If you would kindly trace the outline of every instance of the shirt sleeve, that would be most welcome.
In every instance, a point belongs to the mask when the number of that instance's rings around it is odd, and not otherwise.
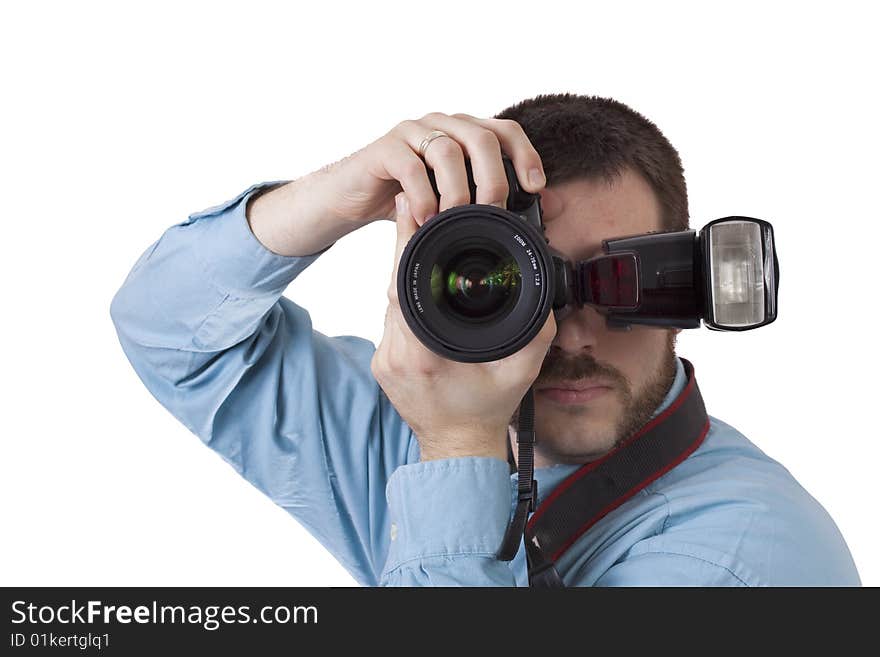
[[[497,560],[495,556],[501,545],[511,515],[513,500],[513,487],[508,463],[497,458],[481,457],[462,457],[434,460],[401,466],[390,478],[386,490],[391,519],[390,531],[391,545],[381,584],[388,586],[515,586],[516,582],[509,563]]]
[[[189,216],[187,220],[171,227],[141,255],[111,302],[110,313],[123,349],[134,370],[153,396],[172,414],[261,491],[305,526],[361,584],[377,585],[389,548],[389,519],[383,490],[397,467],[418,460],[417,442],[372,376],[370,362],[376,347],[368,340],[351,336],[328,337],[313,329],[308,312],[282,295],[287,285],[330,247],[306,257],[285,257],[267,250],[251,232],[245,213],[248,198],[269,184],[255,185],[227,203]]]

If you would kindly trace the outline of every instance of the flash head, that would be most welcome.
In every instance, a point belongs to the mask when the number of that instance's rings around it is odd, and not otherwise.
[[[704,321],[708,327],[721,330],[748,330],[769,324],[776,319],[779,276],[779,270],[772,226],[766,221],[745,217],[729,217],[711,222],[702,229],[700,237],[705,257],[705,267],[709,277],[704,277],[706,293]]]

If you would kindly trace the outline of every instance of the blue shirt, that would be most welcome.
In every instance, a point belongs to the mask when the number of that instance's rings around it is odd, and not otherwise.
[[[523,548],[511,563],[494,559],[515,504],[516,477],[504,460],[485,457],[449,458],[420,463],[418,441],[372,376],[370,362],[376,346],[368,340],[351,336],[328,337],[312,329],[309,312],[282,295],[288,284],[326,250],[302,258],[274,255],[253,236],[245,216],[246,200],[264,185],[255,185],[227,203],[193,215],[171,227],[141,255],[113,300],[110,311],[123,349],[139,378],[160,403],[243,476],[310,531],[362,585],[528,585]],[[567,586],[690,585],[860,585],[849,550],[833,520],[780,464],[768,457],[733,427],[711,416],[711,427],[701,446],[684,461],[599,521],[567,550],[556,566]],[[536,470],[541,500],[578,465],[560,465]],[[679,393],[686,379],[680,360],[674,383],[658,413]]]

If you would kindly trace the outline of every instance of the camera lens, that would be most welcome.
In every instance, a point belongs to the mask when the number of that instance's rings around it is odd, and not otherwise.
[[[447,209],[426,222],[406,245],[399,263],[397,285],[402,313],[414,335],[437,354],[463,362],[485,362],[503,358],[521,349],[539,332],[552,307],[555,276],[550,254],[540,230],[513,212],[487,205],[471,204]]]
[[[485,321],[496,318],[515,304],[522,286],[521,273],[516,260],[499,245],[482,245],[477,247],[471,242],[464,244],[459,242],[450,246],[446,251],[451,257],[443,257],[432,267],[431,286],[432,297],[438,308],[464,321]]]

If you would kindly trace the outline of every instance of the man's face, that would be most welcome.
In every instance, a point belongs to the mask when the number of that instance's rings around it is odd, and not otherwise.
[[[535,448],[535,466],[541,467],[557,463],[583,463],[600,457],[647,422],[667,394],[675,375],[674,343],[676,334],[674,330],[633,325],[630,331],[608,330],[604,317],[590,306],[574,310],[557,324],[557,334],[535,384],[535,425],[538,441]],[[603,179],[575,180],[548,188],[542,195],[546,235],[551,246],[573,261],[583,260],[600,254],[603,239],[661,230],[661,208],[649,184],[637,173],[626,170],[610,184]],[[578,392],[571,391],[599,384],[607,387]],[[516,414],[511,421],[511,430],[516,431],[518,419]]]

